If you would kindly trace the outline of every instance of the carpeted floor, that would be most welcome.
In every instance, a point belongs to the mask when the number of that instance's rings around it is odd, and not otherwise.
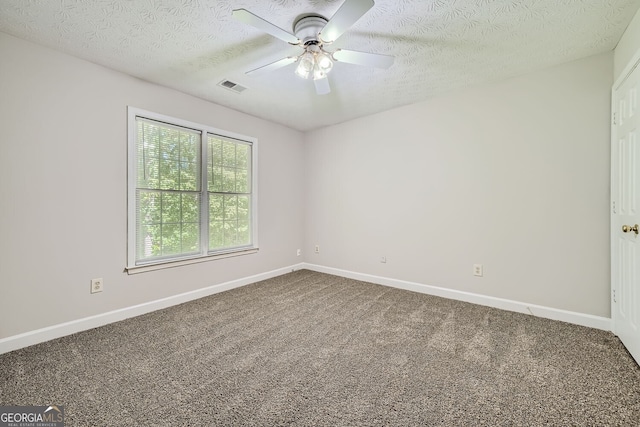
[[[382,425],[539,426],[640,426],[640,369],[612,333],[303,270],[185,304],[9,353],[0,356],[0,405],[64,405],[67,426],[207,426],[220,425],[369,426]]]

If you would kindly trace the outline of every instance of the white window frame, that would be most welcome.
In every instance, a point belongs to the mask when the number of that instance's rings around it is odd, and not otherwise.
[[[258,181],[257,177],[258,151],[257,139],[255,138],[168,116],[134,107],[128,105],[128,174],[127,178],[128,192],[127,196],[128,204],[127,229],[127,262],[126,271],[130,274],[196,263],[235,256],[256,253],[258,249]],[[205,238],[208,244],[208,236],[206,232],[209,221],[207,202],[207,142],[208,134],[241,141],[251,144],[251,245],[233,248],[212,252],[208,252],[208,245],[202,241],[200,253],[186,256],[182,255],[174,257],[141,262],[136,262],[136,221],[137,155],[136,142],[137,126],[136,121],[138,117],[194,130],[201,133],[201,205],[200,209],[201,239]]]

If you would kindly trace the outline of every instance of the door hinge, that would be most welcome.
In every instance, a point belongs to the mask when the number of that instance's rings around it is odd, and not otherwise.
[[[614,201],[612,201],[612,210],[613,214],[614,214],[618,213],[616,211],[616,202]]]
[[[617,303],[616,295],[616,291],[614,288],[612,291],[613,302],[616,303]]]
[[[614,112],[613,115],[613,125],[617,125],[616,114],[616,112]]]

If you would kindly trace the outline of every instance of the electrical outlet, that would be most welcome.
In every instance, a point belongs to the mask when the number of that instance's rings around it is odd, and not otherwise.
[[[301,256],[301,249],[297,249],[297,256]]]
[[[482,277],[483,275],[483,265],[481,264],[474,264],[473,267],[473,275],[475,276]]]
[[[380,260],[381,263],[385,263],[387,262],[386,257],[387,256],[382,256]]]
[[[315,253],[320,253],[320,249],[319,245],[315,245]]]
[[[98,278],[96,279],[92,279],[91,282],[91,293],[98,293],[103,291],[103,280],[102,278]]]

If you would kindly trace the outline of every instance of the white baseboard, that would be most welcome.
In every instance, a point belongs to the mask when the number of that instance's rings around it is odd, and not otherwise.
[[[295,270],[305,269],[417,292],[517,312],[603,330],[611,331],[612,324],[610,318],[595,316],[504,299],[400,280],[305,263],[295,265],[227,282],[153,301],[55,325],[13,336],[0,339],[0,354],[68,335],[155,311],[253,283],[282,275]]]
[[[610,318],[574,312],[537,305],[450,289],[378,276],[344,270],[312,264],[304,263],[301,267],[310,270],[397,288],[476,304],[540,317],[608,331],[612,331],[612,322]]]
[[[144,314],[218,293],[282,275],[302,268],[302,263],[292,266],[286,267],[263,273],[227,282],[153,301],[100,314],[55,325],[17,335],[0,339],[0,354],[5,353],[50,340]]]

